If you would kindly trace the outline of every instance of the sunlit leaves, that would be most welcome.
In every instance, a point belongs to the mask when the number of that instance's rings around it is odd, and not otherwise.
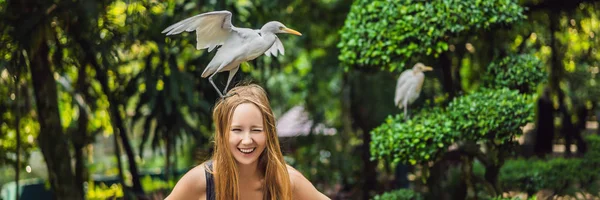
[[[157,15],[161,14],[166,11],[165,10],[166,6],[163,4],[157,4],[153,6],[150,9],[151,13]]]
[[[73,119],[74,111],[74,105],[72,101],[72,96],[65,92],[58,91],[58,105],[61,122],[63,128],[66,129],[71,123]]]
[[[107,14],[108,18],[112,24],[115,24],[121,27],[125,26],[125,22],[126,18],[125,12],[127,8],[127,4],[125,2],[119,1],[115,1],[113,4],[108,7],[108,11]]]
[[[600,66],[600,55],[598,47],[600,43],[600,39],[597,34],[600,33],[600,22],[596,7],[598,6],[591,3],[582,3],[577,10],[578,11],[565,16],[561,16],[560,25],[560,31],[553,33],[559,42],[559,47],[563,47],[559,51],[565,55],[559,60],[564,68],[564,79],[565,83],[564,88],[569,96],[579,103],[596,104],[600,103],[600,86],[598,83],[600,80],[600,76],[594,73],[594,69]],[[545,59],[549,61],[552,57],[549,56]],[[547,47],[541,51],[549,51]]]
[[[23,146],[20,148],[27,150],[22,152],[25,154],[36,144],[34,138],[37,138],[39,131],[39,125],[35,119],[30,116],[20,117],[19,127],[20,131],[20,139]],[[16,124],[14,116],[3,115],[2,118],[4,122],[0,126],[0,131],[3,133],[7,133],[0,136],[0,149],[8,150],[16,153],[16,140],[17,142],[16,134],[16,130],[14,125]],[[0,159],[0,163],[6,161]]]
[[[368,66],[393,70],[397,68],[401,71],[405,62],[416,56],[431,56],[435,57],[448,50],[448,38],[468,31],[489,28],[494,25],[509,24],[524,18],[523,9],[513,0],[468,1],[454,0],[418,1],[409,0],[393,1],[382,1],[356,0],[346,20],[345,27],[340,31],[341,41],[337,46],[342,50],[339,59],[346,65]]]
[[[20,150],[21,154],[21,158],[26,158],[29,156],[29,152],[35,147],[35,139],[39,133],[40,129],[36,117],[36,112],[32,110],[28,110],[25,100],[28,96],[22,94],[16,95],[14,89],[14,82],[13,75],[8,73],[7,70],[3,70],[2,74],[6,74],[6,79],[0,77],[0,85],[5,86],[0,88],[0,165],[16,162],[17,141],[21,142]],[[20,136],[21,137],[17,138],[17,129],[19,130]],[[16,113],[17,105],[20,112]],[[19,119],[19,128],[16,127],[17,123]],[[23,162],[25,159],[21,159]]]

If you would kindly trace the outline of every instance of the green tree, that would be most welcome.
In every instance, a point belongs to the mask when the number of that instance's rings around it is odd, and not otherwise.
[[[388,72],[401,72],[412,63],[426,60],[431,62],[439,72],[444,91],[453,97],[461,90],[459,70],[454,67],[450,51],[454,52],[455,44],[467,44],[470,36],[478,32],[509,25],[524,18],[523,9],[514,1],[454,1],[450,0],[430,1],[369,1],[357,0],[353,4],[345,22],[344,27],[340,30],[341,40],[338,44],[340,51],[339,58],[345,70],[350,71],[347,77],[350,87],[351,99],[350,113],[357,129],[362,130],[363,134],[362,140],[365,153],[363,159],[369,160],[369,143],[372,143],[370,132],[393,111],[392,92],[393,79]],[[364,173],[367,177],[367,192],[375,188],[375,182],[374,163],[370,163]],[[378,79],[378,85],[371,84],[368,80],[373,78]]]
[[[343,28],[340,32],[341,40],[338,46],[341,50],[339,58],[344,65],[346,69],[355,69],[363,67],[381,69],[392,71],[402,71],[414,62],[427,59],[435,60],[436,70],[441,70],[441,78],[443,82],[444,90],[452,96],[461,91],[459,74],[457,69],[453,69],[449,50],[454,51],[450,46],[468,43],[468,38],[475,33],[512,24],[524,18],[523,9],[516,1],[508,0],[480,1],[476,0],[468,1],[448,0],[426,1],[414,1],[410,0],[389,2],[385,1],[369,1],[357,0],[353,5]]]
[[[53,3],[49,2],[17,1],[2,2],[2,8],[3,19],[7,19],[6,23],[2,23],[3,35],[3,42],[12,44],[17,52],[22,52],[25,62],[18,63],[24,67],[26,62],[30,70],[32,83],[35,93],[35,99],[40,129],[44,131],[38,135],[37,141],[46,161],[49,173],[49,181],[54,192],[56,199],[81,199],[83,194],[73,179],[64,179],[64,177],[73,177],[70,154],[67,143],[67,139],[61,125],[57,99],[57,90],[52,71],[52,64],[48,58],[51,58],[50,45],[46,42],[55,36],[50,26],[50,15],[54,14]]]
[[[524,105],[521,100],[512,99],[521,95],[508,98],[508,93],[496,92],[507,96],[493,96],[477,88],[481,86],[503,90],[507,88],[519,90],[523,94],[531,94],[541,90],[550,91],[550,95],[543,95],[539,100],[547,100],[549,106],[538,107],[538,111],[550,109],[536,118],[547,120],[538,122],[538,133],[537,140],[548,138],[552,146],[554,132],[541,126],[553,126],[555,118],[550,113],[557,113],[561,120],[560,131],[568,147],[573,139],[577,140],[578,154],[586,151],[586,145],[577,132],[585,127],[585,122],[599,100],[591,95],[595,94],[597,75],[593,53],[597,39],[595,34],[596,27],[589,25],[596,22],[596,13],[591,11],[599,7],[596,2],[582,1],[574,1],[564,4],[553,1],[522,1],[519,6],[523,16],[514,20],[509,28],[490,26],[490,30],[476,29],[449,36],[448,43],[447,60],[454,66],[458,66],[459,74],[450,73],[452,79],[462,78],[462,89],[473,90],[465,96],[452,98],[447,107],[442,105],[448,114],[453,116],[450,127],[457,127],[462,139],[458,140],[459,152],[469,153],[468,148],[461,150],[460,141],[475,132],[494,136],[481,138],[477,140],[486,147],[486,153],[481,157],[471,154],[487,168],[483,179],[493,185],[487,191],[501,192],[503,188],[499,188],[497,184],[498,170],[504,160],[513,155],[497,152],[509,152],[515,149],[513,145],[500,145],[502,141],[512,143],[509,139],[521,131],[513,125],[521,126],[532,120],[532,111],[531,96]],[[434,132],[450,137],[429,136],[414,130],[419,124],[412,121],[403,122],[390,116],[386,122],[372,132],[379,142],[372,142],[372,150],[377,151],[373,156],[391,161],[415,162],[433,157],[439,159],[430,170],[430,176],[439,175],[434,168],[438,167],[445,168],[442,160],[449,158],[464,161],[472,161],[470,157],[465,158],[446,150],[418,149],[419,140],[426,137],[431,142],[450,141],[455,131],[443,131],[444,123]],[[397,145],[395,140],[383,141],[392,137],[401,138],[407,134],[394,135],[395,133],[416,132],[420,139],[410,137],[404,141],[413,141],[410,146],[397,147],[410,149],[419,153],[392,152],[378,150]],[[371,62],[378,61],[385,64],[374,66],[395,70],[387,65],[394,65],[395,59],[390,59],[386,65],[383,56],[373,56],[369,57],[364,54],[362,58]],[[424,110],[415,116],[416,122],[430,123],[438,118],[427,115],[432,110]],[[510,107],[500,109],[487,106],[488,101],[494,102],[498,99],[509,98],[515,105],[496,104]],[[432,48],[431,52],[421,50],[421,54],[397,57],[401,59],[422,58],[422,54],[435,56],[435,46],[429,45],[422,49]],[[445,87],[457,87],[457,85],[446,82],[448,75],[445,70],[441,77]],[[473,166],[466,163],[461,166],[463,172],[472,171]],[[493,115],[511,116],[511,122]],[[503,109],[512,110],[510,114],[496,111]],[[363,48],[364,51],[375,51],[379,48]],[[368,14],[368,7],[362,5],[361,9]],[[527,113],[526,115],[516,116],[511,115],[518,113]],[[475,177],[471,176],[476,183],[482,181]],[[374,42],[364,47],[377,46]],[[495,100],[480,99],[487,96]],[[559,105],[559,109],[555,110],[553,105]],[[500,127],[491,124],[506,124]],[[476,189],[471,181],[471,190]],[[347,65],[352,69],[357,69],[352,65]],[[427,127],[417,129],[427,131]],[[381,41],[391,40],[382,37]],[[362,52],[354,51],[357,56]],[[517,91],[510,91],[515,96]],[[479,110],[480,106],[486,110]]]

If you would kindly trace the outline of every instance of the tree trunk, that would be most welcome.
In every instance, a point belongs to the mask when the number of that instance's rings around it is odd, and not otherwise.
[[[596,119],[599,126],[600,124],[600,106],[597,106],[596,110],[597,108],[597,110],[595,114],[596,115]],[[600,127],[595,128],[597,129],[597,135],[600,135]]]
[[[552,148],[554,137],[554,129],[555,131],[554,122],[554,109],[550,95],[550,88],[546,87],[544,92],[542,96],[538,99],[537,104],[537,110],[536,117],[537,115],[536,125],[534,146],[534,152],[536,156],[541,157],[552,152]]]
[[[119,111],[119,102],[113,95],[108,85],[108,76],[105,68],[101,67],[97,60],[95,58],[92,44],[88,41],[82,38],[76,32],[74,35],[77,41],[80,45],[85,54],[86,60],[91,63],[96,72],[96,79],[100,82],[102,90],[108,98],[109,104],[109,113],[112,127],[115,132],[115,136],[119,137],[128,158],[129,164],[129,170],[132,176],[133,192],[139,197],[144,197],[144,192],[142,188],[133,150],[128,138],[124,123]]]
[[[503,161],[502,163],[489,165],[490,166],[485,166],[485,172],[484,176],[486,181],[490,183],[492,188],[489,189],[493,189],[495,193],[494,196],[502,191],[498,188],[498,176],[500,171],[501,165],[502,167]]]
[[[85,192],[83,186],[84,181],[85,183],[85,179],[84,177],[86,173],[85,172],[84,160],[83,155],[83,147],[77,146],[75,146],[75,162],[76,160],[75,167],[75,181],[77,185],[77,190],[81,191],[82,197],[81,195],[81,199],[84,199],[84,196]]]
[[[571,114],[566,107],[566,104],[563,99],[560,99],[560,106],[562,115],[562,127],[561,131],[565,138],[565,151],[568,157],[572,154],[570,147],[574,139],[576,143],[577,149],[577,155],[583,155],[587,150],[587,146],[585,142],[581,136],[581,131],[576,127],[571,118]],[[560,91],[559,94],[559,98],[564,96],[564,92]]]
[[[370,199],[370,192],[374,191],[376,187],[377,183],[376,178],[375,162],[371,161],[370,156],[370,148],[371,136],[369,133],[375,126],[371,125],[368,121],[369,121],[367,113],[369,109],[364,105],[369,105],[374,102],[366,100],[363,95],[363,99],[356,99],[356,97],[361,96],[359,91],[355,86],[360,82],[364,83],[367,81],[360,77],[364,76],[353,76],[364,80],[353,80],[357,82],[352,83],[351,93],[352,99],[350,103],[351,105],[351,115],[353,123],[352,123],[355,128],[355,130],[359,128],[362,132],[362,136],[363,143],[361,147],[362,153],[361,157],[363,161],[363,171],[362,176],[364,177],[364,181],[362,186],[363,190],[363,195],[361,199]]]
[[[170,133],[166,138],[165,145],[166,149],[166,153],[165,158],[166,159],[165,166],[164,176],[166,181],[168,182],[171,176],[171,154],[172,154],[171,149],[171,140]]]
[[[133,192],[138,196],[143,196],[144,192],[141,185],[139,173],[137,169],[137,165],[135,161],[135,155],[126,131],[123,120],[120,114],[118,106],[119,104],[117,100],[114,97],[108,86],[108,80],[106,72],[101,69],[96,69],[96,73],[101,84],[103,91],[107,97],[110,105],[109,106],[111,119],[114,129],[118,134],[114,135],[119,138],[128,159],[129,172],[131,173],[133,186],[132,187]]]
[[[551,61],[550,80],[550,86],[554,92],[560,90],[559,84],[561,75],[563,74],[563,68],[561,62],[562,55],[560,50],[558,46],[558,42],[555,35],[555,32],[558,31],[559,20],[559,16],[560,12],[558,13],[553,13],[548,13],[550,20],[550,24],[549,28],[550,30],[551,50],[552,54],[551,57]]]
[[[49,181],[53,192],[54,199],[68,200],[73,199],[81,199],[82,195],[74,180],[68,177],[73,177],[71,162],[71,158],[68,147],[66,137],[62,130],[58,108],[57,93],[56,85],[48,58],[49,49],[43,32],[37,40],[42,41],[27,54],[30,55],[31,73],[37,107],[38,116],[38,120],[40,124],[40,132],[37,140],[47,165]],[[36,31],[43,31],[39,29]]]
[[[426,182],[428,190],[426,198],[429,199],[465,199],[467,195],[467,188],[466,183],[464,179],[460,179],[458,185],[449,192],[448,193],[448,188],[441,184],[444,180],[446,175],[451,168],[459,166],[462,161],[461,159],[463,155],[462,151],[456,150],[452,150],[443,154],[440,159],[433,164],[433,166],[429,167],[429,175]]]
[[[452,99],[456,94],[459,88],[456,88],[457,85],[460,86],[460,83],[456,84],[453,78],[452,62],[451,61],[447,52],[443,52],[439,57],[438,62],[439,67],[441,70],[441,79],[443,84],[444,91],[448,93],[449,95],[448,99]]]
[[[71,137],[75,152],[75,180],[79,187],[78,188],[84,195],[80,197],[84,200],[85,194],[83,183],[87,181],[87,171],[85,165],[85,160],[83,155],[84,147],[88,142],[88,136],[87,131],[89,119],[89,114],[86,109],[83,105],[79,105],[78,110],[79,110],[79,114],[77,130],[72,133]],[[86,91],[86,76],[85,67],[82,65],[78,71],[77,91]],[[80,94],[84,94],[83,92]]]
[[[564,135],[565,139],[565,151],[567,155],[571,154],[570,146],[573,139],[577,140],[578,153],[584,153],[587,149],[585,143],[581,137],[580,132],[576,130],[575,126],[571,119],[571,113],[567,110],[565,100],[566,96],[562,90],[561,90],[559,85],[561,77],[564,75],[564,68],[561,62],[564,54],[559,48],[558,44],[559,45],[555,35],[554,34],[558,29],[560,13],[555,11],[553,13],[549,13],[550,21],[551,45],[552,54],[551,59],[550,83],[556,94],[557,92],[559,103],[559,109],[562,114],[562,124],[561,135]]]
[[[120,144],[118,138],[118,130],[113,130],[115,131],[113,134],[113,139],[115,155],[117,162],[117,166],[119,174],[118,175],[119,182],[123,188],[124,196],[127,196],[128,194],[124,179],[124,172],[121,157],[121,151]]]
[[[462,172],[462,176],[467,188],[467,198],[469,198],[469,193],[470,194],[474,195],[472,196],[474,197],[469,199],[473,199],[477,200],[477,192],[475,186],[473,182],[473,172],[472,167],[473,169],[473,163],[472,159],[468,156],[463,156],[461,157],[462,163],[461,168]]]
[[[20,125],[20,106],[19,102],[21,101],[19,93],[19,71],[18,66],[14,66],[15,68],[15,105],[16,109],[15,110],[15,114],[16,146],[16,154],[15,175],[15,180],[16,184],[15,195],[16,200],[20,199],[19,198],[19,192],[20,168],[21,170],[20,164],[21,160],[20,159],[21,146]]]
[[[383,122],[388,115],[401,112],[394,105],[393,100],[394,88],[389,88],[390,85],[395,85],[396,78],[392,74],[384,72],[375,72],[353,71],[349,78],[350,90],[350,115],[352,119],[352,129],[362,131],[362,142],[361,151],[363,162],[363,172],[360,176],[365,178],[362,187],[364,192],[361,199],[369,199],[371,193],[380,192],[383,188],[377,186],[383,185],[377,183],[376,162],[370,160],[370,148],[371,136],[370,131]]]

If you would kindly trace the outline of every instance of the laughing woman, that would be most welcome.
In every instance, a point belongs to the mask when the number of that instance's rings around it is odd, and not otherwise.
[[[228,97],[217,102],[213,113],[216,129],[214,148],[215,150],[212,159],[194,168],[185,174],[178,182],[171,193],[166,199],[171,200],[205,200],[276,200],[329,199],[315,188],[301,173],[285,163],[280,148],[275,126],[275,119],[265,92],[259,85],[252,85],[235,87],[227,93]]]

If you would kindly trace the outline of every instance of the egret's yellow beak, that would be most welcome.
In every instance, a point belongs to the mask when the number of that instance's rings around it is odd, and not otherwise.
[[[296,35],[301,36],[303,35],[299,32],[295,30],[288,28],[284,28],[281,30],[287,33]]]
[[[433,71],[433,68],[429,66],[425,66],[423,69],[423,71]]]

